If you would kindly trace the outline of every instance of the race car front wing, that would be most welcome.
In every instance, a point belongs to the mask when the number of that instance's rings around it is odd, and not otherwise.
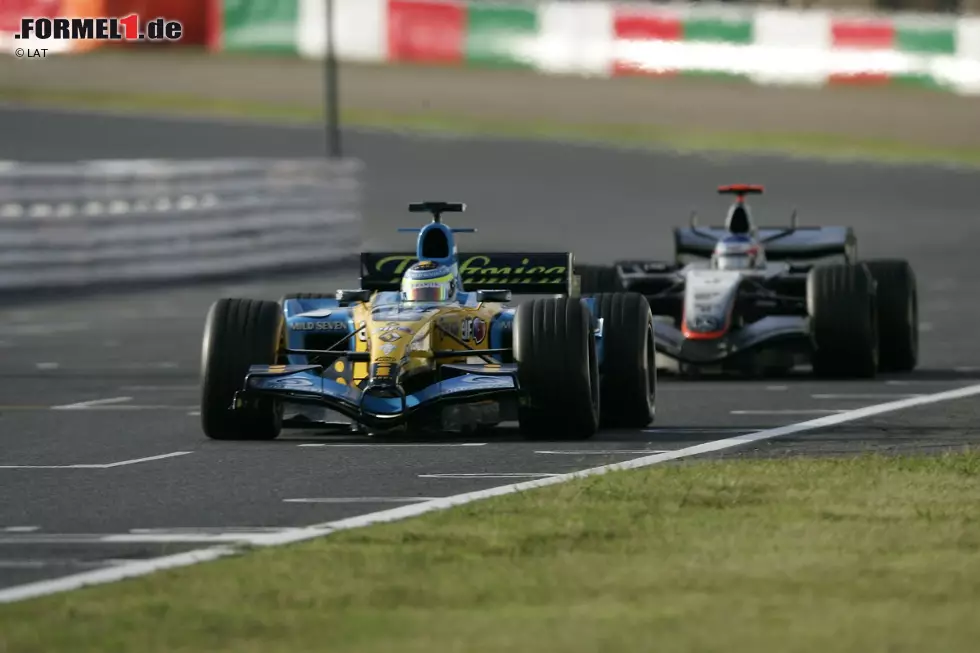
[[[360,388],[322,377],[323,367],[318,365],[252,365],[246,376],[243,389],[236,393],[232,409],[240,408],[254,397],[272,397],[288,403],[313,405],[333,410],[360,424],[381,429],[400,427],[413,418],[425,419],[430,408],[435,414],[448,404],[468,403],[490,399],[516,398],[519,391],[517,365],[445,364],[441,370],[457,374],[436,382],[414,393],[406,393],[400,385],[386,383],[369,383]]]

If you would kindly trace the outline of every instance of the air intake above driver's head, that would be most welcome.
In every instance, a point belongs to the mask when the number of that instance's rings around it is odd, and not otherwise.
[[[726,224],[728,231],[734,234],[746,234],[750,233],[752,227],[750,215],[747,208],[741,202],[736,204],[730,209],[728,218]]]
[[[450,247],[448,239],[444,231],[440,229],[431,229],[426,232],[422,244],[422,249],[421,253],[424,258],[431,259],[443,259],[450,256]]]

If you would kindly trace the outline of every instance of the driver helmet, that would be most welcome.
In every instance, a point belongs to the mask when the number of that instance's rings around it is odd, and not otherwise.
[[[761,266],[764,260],[761,246],[754,240],[748,236],[733,235],[725,238],[718,242],[713,253],[711,261],[713,268],[723,270],[737,270],[752,269]]]
[[[443,266],[431,261],[423,261],[413,265],[404,273],[401,285],[401,300],[408,302],[446,302],[455,300],[457,291],[456,276],[453,269],[448,266]]]

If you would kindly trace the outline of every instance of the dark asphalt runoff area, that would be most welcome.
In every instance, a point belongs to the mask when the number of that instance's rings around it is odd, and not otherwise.
[[[201,338],[206,309],[220,296],[275,298],[289,291],[328,291],[357,284],[355,270],[157,290],[0,305],[0,588],[197,548],[253,531],[306,526],[377,511],[429,497],[441,497],[630,459],[914,396],[980,383],[980,352],[975,344],[980,280],[975,273],[977,171],[907,166],[825,163],[768,157],[690,156],[583,146],[358,132],[345,134],[345,149],[366,163],[365,236],[370,246],[413,246],[392,230],[418,221],[404,211],[407,202],[422,199],[461,199],[471,209],[454,222],[482,230],[466,246],[571,249],[581,261],[670,254],[669,227],[686,222],[690,209],[700,207],[703,222],[723,219],[727,199],[713,193],[718,183],[765,183],[768,194],[751,202],[762,224],[785,224],[795,206],[803,223],[852,225],[859,235],[861,255],[907,257],[919,275],[922,356],[919,371],[865,382],[819,382],[804,374],[783,379],[690,381],[661,377],[656,422],[645,430],[606,432],[587,442],[525,441],[509,431],[477,441],[375,442],[362,438],[291,431],[269,443],[215,443],[202,436],[197,413]],[[322,134],[316,129],[102,116],[0,108],[0,159],[46,161],[110,158],[258,156],[318,156],[324,151]],[[733,449],[726,456],[838,455],[860,452],[940,452],[977,443],[977,398],[967,398],[899,411]]]

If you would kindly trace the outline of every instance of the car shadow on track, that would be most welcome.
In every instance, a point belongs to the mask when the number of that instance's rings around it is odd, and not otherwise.
[[[346,445],[375,443],[379,445],[403,444],[410,445],[472,445],[488,443],[499,444],[507,443],[520,444],[561,444],[579,447],[590,445],[603,448],[608,445],[625,444],[634,446],[638,444],[653,445],[669,443],[673,445],[703,442],[758,431],[770,426],[749,426],[740,427],[680,427],[660,426],[646,430],[626,429],[603,429],[592,438],[581,440],[563,438],[559,435],[522,436],[516,427],[503,426],[473,434],[448,433],[444,434],[417,434],[370,436],[364,435],[339,435],[333,432],[310,429],[306,432],[285,432],[274,442],[293,445]]]

